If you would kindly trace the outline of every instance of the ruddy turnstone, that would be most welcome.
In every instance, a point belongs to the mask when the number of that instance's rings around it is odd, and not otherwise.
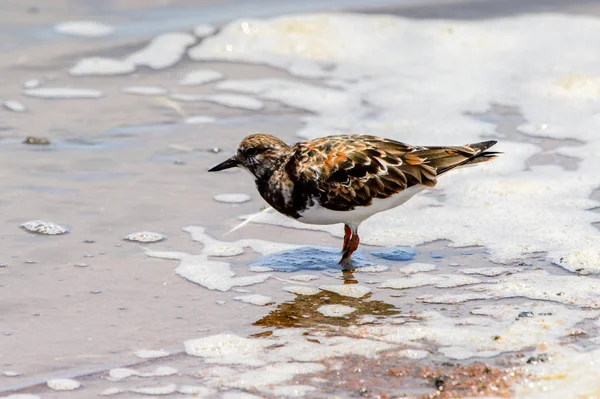
[[[290,146],[278,138],[267,134],[253,134],[243,139],[234,156],[211,168],[210,173],[239,166],[253,174],[259,194],[275,209],[286,216],[304,223],[325,225],[343,223],[345,232],[340,263],[345,265],[359,245],[358,227],[362,221],[377,213],[399,206],[423,189],[436,186],[438,176],[454,168],[489,161],[499,153],[485,151],[497,142],[488,141],[460,146],[440,147],[414,146],[388,139],[366,135],[338,135],[300,142]]]

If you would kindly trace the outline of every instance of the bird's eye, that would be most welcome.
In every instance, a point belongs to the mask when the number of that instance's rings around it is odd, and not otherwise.
[[[246,149],[245,153],[247,156],[251,156],[256,155],[257,151],[258,150],[254,147],[249,147],[251,148]]]

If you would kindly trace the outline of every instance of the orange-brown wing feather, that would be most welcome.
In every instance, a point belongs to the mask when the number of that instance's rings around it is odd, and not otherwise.
[[[294,174],[303,180],[316,182],[313,186],[318,196],[321,206],[335,210],[351,210],[358,206],[368,206],[374,198],[387,198],[417,184],[432,187],[437,183],[437,175],[468,161],[485,149],[467,146],[453,147],[417,147],[391,140],[372,136],[360,135],[339,135],[295,144],[294,152],[297,168]]]

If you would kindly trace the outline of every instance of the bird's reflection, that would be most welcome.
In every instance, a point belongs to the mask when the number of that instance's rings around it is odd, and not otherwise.
[[[282,328],[304,328],[322,325],[345,326],[356,324],[366,316],[381,317],[395,315],[401,312],[393,305],[377,300],[369,300],[370,294],[362,298],[353,298],[326,291],[313,295],[297,295],[293,301],[280,304],[266,316],[256,321],[254,326]],[[324,305],[343,305],[357,309],[350,314],[343,317],[327,317],[317,310]],[[344,280],[346,284],[357,284],[351,272],[344,273]]]

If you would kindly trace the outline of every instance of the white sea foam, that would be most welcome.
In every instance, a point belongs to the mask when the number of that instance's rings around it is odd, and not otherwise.
[[[131,233],[123,237],[124,240],[137,242],[148,243],[152,243],[162,241],[168,237],[160,233],[145,231]]]
[[[361,298],[365,296],[371,292],[370,288],[360,285],[356,284],[345,285],[325,285],[318,287],[322,290],[326,291],[333,292],[339,295],[344,296],[355,298]]]
[[[159,96],[166,95],[168,91],[165,88],[157,86],[130,86],[121,88],[121,92],[127,94],[141,95],[148,96]]]
[[[47,381],[47,386],[53,390],[58,391],[69,391],[77,389],[81,387],[81,383],[77,380],[62,378],[64,379],[52,379]]]
[[[70,21],[57,24],[54,28],[59,33],[68,35],[84,37],[101,37],[110,35],[114,32],[114,28],[109,25],[95,21]]]
[[[236,94],[206,94],[208,95],[200,94],[195,95],[193,94],[181,94],[175,93],[170,96],[170,98],[177,101],[192,102],[198,101],[214,103],[232,108],[236,108],[250,110],[259,110],[264,107],[264,103],[257,99],[249,96]]]
[[[582,140],[586,145],[562,151],[585,159],[579,170],[573,171],[554,166],[538,166],[524,169],[525,161],[541,150],[533,145],[502,140],[494,149],[506,152],[494,162],[444,176],[438,186],[445,194],[444,199],[419,196],[400,208],[372,218],[361,227],[361,237],[365,243],[390,246],[414,245],[445,238],[458,246],[481,245],[487,247],[494,261],[509,262],[531,253],[546,251],[550,260],[568,269],[598,273],[600,269],[600,233],[591,225],[599,216],[587,210],[599,205],[588,196],[600,183],[594,168],[582,165],[596,165],[599,124],[594,100],[600,98],[599,60],[587,55],[600,44],[600,21],[594,18],[553,15],[532,15],[481,21],[410,20],[391,16],[369,16],[337,13],[278,17],[268,20],[236,20],[189,51],[193,60],[219,59],[265,63],[287,69],[292,73],[303,63],[314,64],[324,78],[335,81],[335,90],[283,80],[225,81],[218,88],[256,94],[260,98],[280,101],[288,105],[313,111],[316,115],[305,118],[307,124],[299,134],[311,138],[332,133],[360,132],[381,135],[417,144],[460,144],[485,139],[497,133],[493,124],[469,114],[485,112],[494,104],[512,105],[518,108],[526,121],[518,129],[531,135]],[[300,226],[273,213],[262,215],[255,221]],[[322,226],[316,228],[340,235],[342,230]]]
[[[19,226],[27,231],[32,233],[44,235],[60,235],[65,234],[69,232],[68,228],[50,221],[42,220],[33,220],[24,223]]]
[[[43,88],[25,89],[24,93],[26,96],[51,99],[94,99],[103,97],[104,93],[98,90],[88,89],[64,88],[54,88],[47,87]]]
[[[181,85],[187,86],[196,85],[201,85],[212,82],[222,79],[225,76],[220,72],[208,69],[201,69],[193,71],[186,74],[185,77],[178,82]]]
[[[242,203],[250,201],[251,197],[247,194],[241,193],[229,193],[227,194],[218,194],[213,196],[213,199],[218,202],[231,203]]]
[[[413,274],[427,272],[432,271],[437,269],[437,266],[433,264],[423,263],[414,262],[404,266],[401,266],[399,269],[400,272],[404,274]]]
[[[404,289],[432,285],[438,288],[442,288],[455,287],[472,284],[476,284],[481,282],[481,280],[473,277],[453,274],[438,274],[434,275],[415,274],[396,279],[390,279],[383,282],[378,286],[381,288]]]
[[[305,282],[316,280],[319,278],[317,275],[293,275],[288,278],[289,280]]]
[[[129,390],[134,393],[148,395],[168,395],[177,391],[176,384],[168,384],[164,385],[159,385],[139,387]]]
[[[263,306],[274,303],[274,299],[271,297],[259,294],[250,294],[248,295],[237,296],[232,299],[242,302],[252,304],[259,306]]]
[[[314,287],[302,286],[286,286],[282,287],[283,290],[297,295],[315,295],[320,293],[322,291],[319,289]]]
[[[42,84],[40,80],[38,79],[29,79],[23,83],[23,87],[26,89],[33,89],[38,87]]]
[[[140,349],[142,350],[138,350],[134,353],[137,357],[145,359],[151,359],[165,357],[169,355],[169,352],[168,352],[164,350],[154,350]]]
[[[188,117],[184,119],[184,123],[189,124],[205,124],[214,123],[217,119],[213,117],[198,115],[194,116]]]
[[[203,38],[207,36],[211,35],[216,32],[216,27],[212,25],[206,24],[202,24],[195,26],[193,31],[195,35],[199,38]]]
[[[3,103],[4,108],[11,111],[16,112],[23,112],[27,111],[27,108],[21,102],[14,100],[8,100]]]
[[[124,390],[120,388],[116,387],[110,387],[105,389],[98,394],[101,396],[110,396],[119,394],[124,392]]]
[[[399,356],[411,359],[423,359],[428,357],[430,353],[424,350],[409,349],[405,349],[398,352]]]
[[[70,76],[107,76],[127,74],[135,71],[136,67],[134,63],[110,58],[100,57],[90,57],[79,60],[69,71]]]
[[[194,397],[211,397],[215,394],[215,390],[213,389],[201,386],[183,385],[178,388],[178,392],[187,395],[191,395]]]
[[[352,313],[358,309],[343,305],[333,304],[335,305],[323,305],[319,307],[316,311],[322,314],[327,317],[343,317]]]
[[[153,69],[162,69],[170,67],[179,62],[185,53],[187,47],[195,43],[196,39],[193,35],[186,33],[173,32],[163,34],[156,37],[145,47],[125,58],[125,62],[137,65],[149,67]]]

